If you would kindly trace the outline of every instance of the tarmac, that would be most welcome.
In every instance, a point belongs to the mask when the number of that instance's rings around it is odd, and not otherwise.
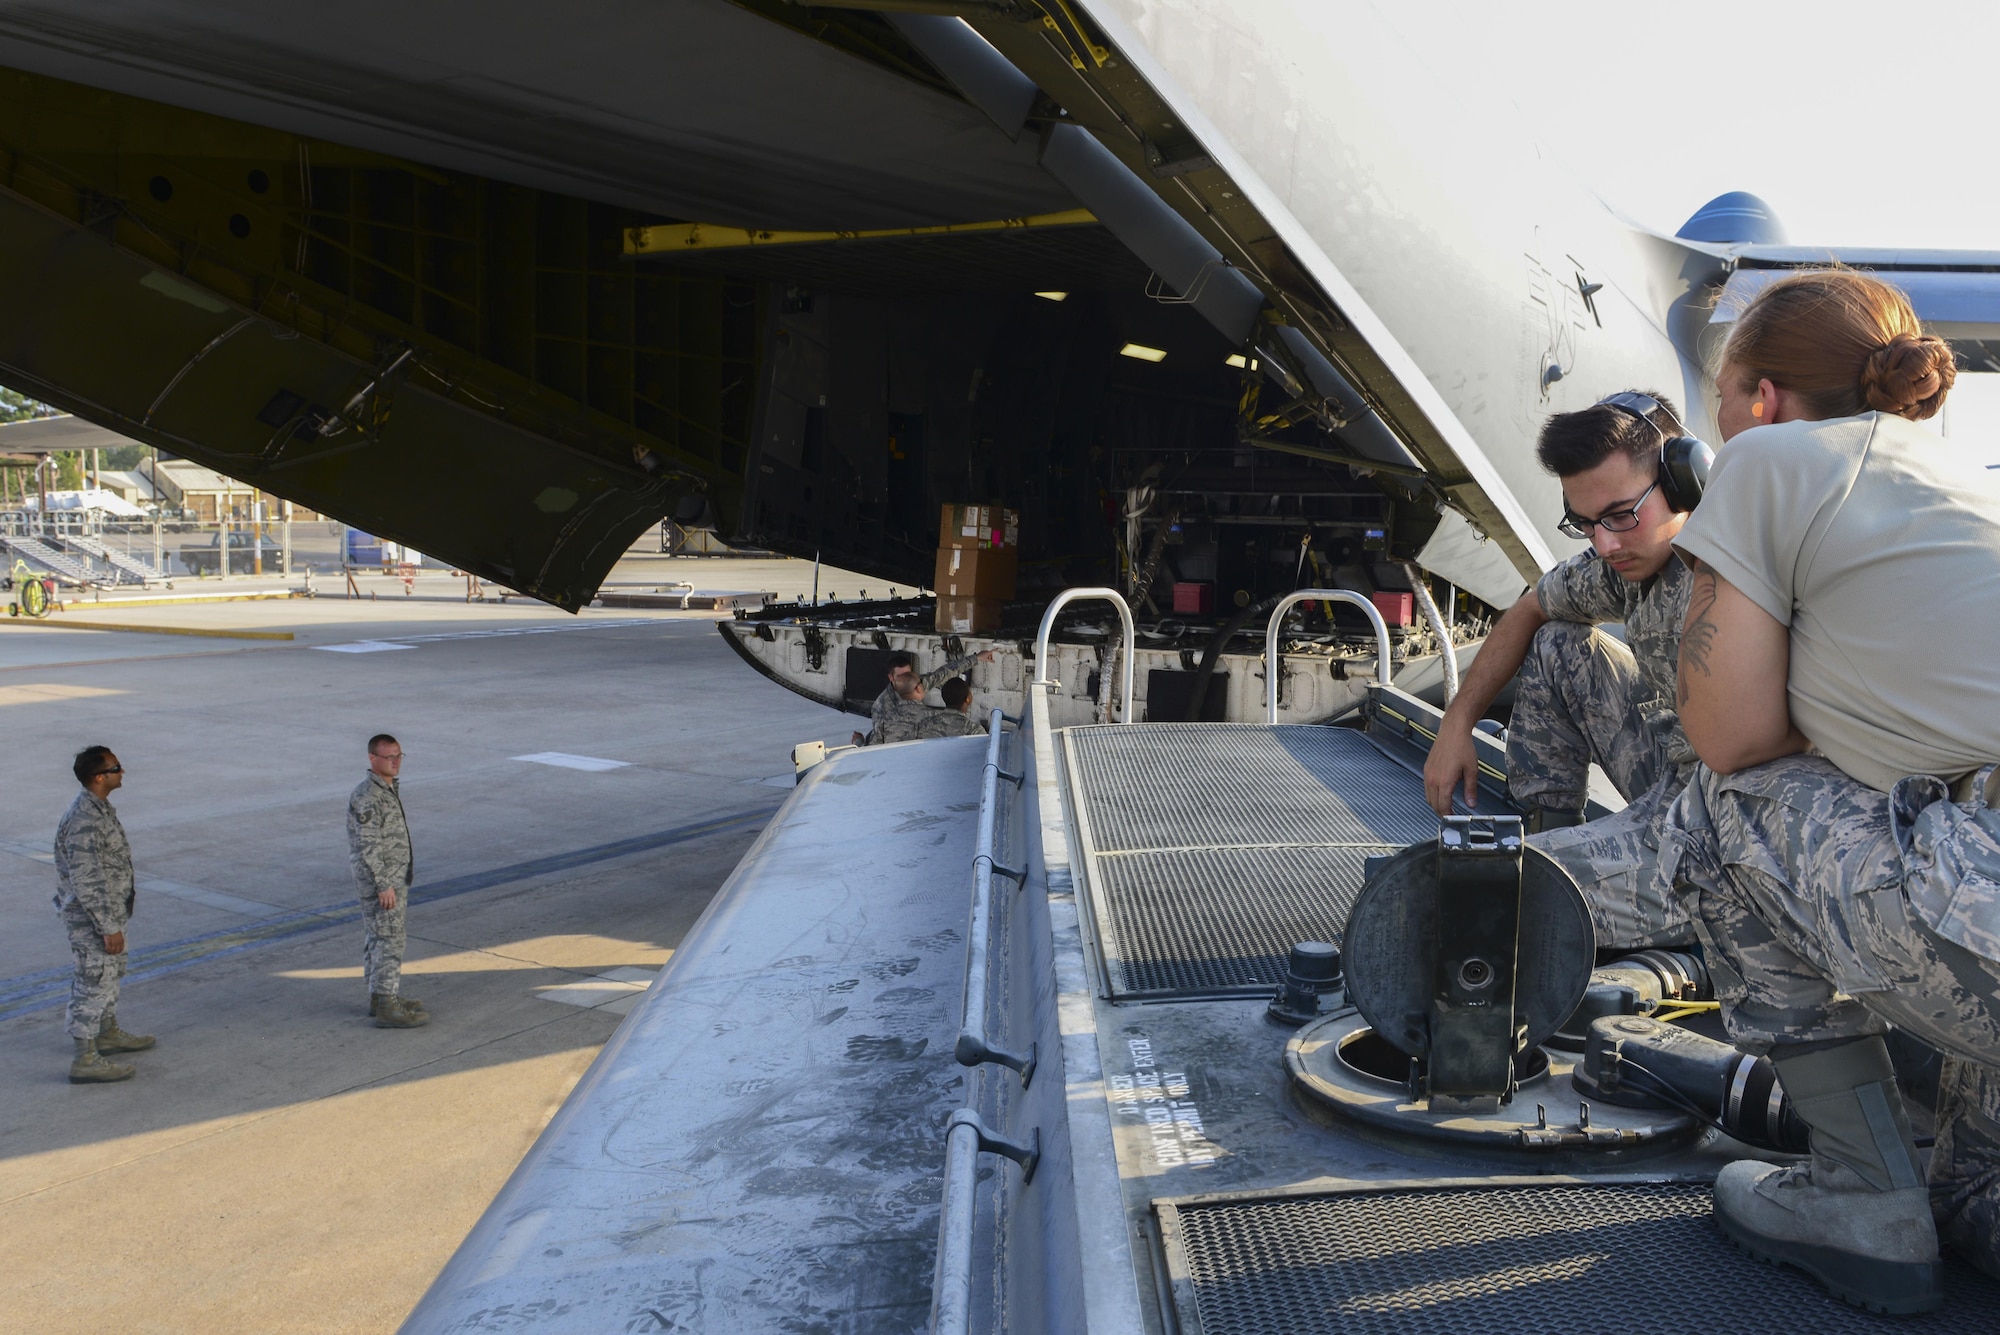
[[[407,595],[400,580],[364,576],[359,602],[318,579],[319,598],[118,606],[108,596],[31,626],[0,620],[0,716],[10,771],[0,823],[0,1328],[41,1331],[394,1331],[792,786],[790,746],[816,737],[843,741],[854,723],[786,692],[743,666],[714,629],[714,612],[592,609],[572,617],[528,600],[466,603],[463,579],[427,570]],[[68,767],[75,750],[103,742],[128,769],[115,803],[132,842],[140,881],[120,1023],[160,1038],[132,1082],[72,1087],[63,1013],[70,960],[51,898],[53,828],[77,789]],[[383,730],[400,738],[417,870],[404,984],[436,1017],[422,1030],[377,1030],[366,1017],[355,893],[343,839],[346,796],[365,773],[365,738]],[[611,576],[616,587],[808,594],[810,562],[665,558],[636,548]],[[282,590],[285,580],[176,581],[176,592]],[[864,577],[822,570],[822,592],[859,596]],[[137,630],[64,629],[86,616]],[[291,633],[291,641],[233,638],[229,632]]]

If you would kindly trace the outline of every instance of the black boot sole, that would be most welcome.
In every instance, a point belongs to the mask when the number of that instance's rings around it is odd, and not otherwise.
[[[1766,1238],[1738,1226],[1718,1213],[1716,1222],[1725,1239],[1754,1259],[1767,1264],[1796,1269],[1819,1283],[1834,1297],[1853,1306],[1886,1315],[1914,1315],[1938,1310],[1943,1304],[1943,1262],[1899,1263],[1882,1261],[1838,1250]]]

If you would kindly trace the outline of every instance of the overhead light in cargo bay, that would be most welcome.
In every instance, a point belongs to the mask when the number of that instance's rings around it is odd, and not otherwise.
[[[1033,294],[1037,297],[1054,302],[1063,302],[1069,294],[1065,291],[1040,291]]]
[[[1247,359],[1243,354],[1231,354],[1225,360],[1227,366],[1237,369],[1248,369],[1254,372],[1260,368],[1256,359]]]
[[[1157,363],[1163,361],[1167,354],[1165,350],[1128,342],[1120,350],[1120,355],[1148,362]]]

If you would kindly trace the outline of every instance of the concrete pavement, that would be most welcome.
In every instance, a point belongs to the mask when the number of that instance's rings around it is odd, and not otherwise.
[[[119,618],[292,630],[289,644],[0,626],[0,727],[9,761],[0,830],[0,1305],[8,1327],[44,1331],[393,1331],[610,1033],[634,990],[657,970],[788,789],[793,742],[845,737],[851,722],[798,699],[742,666],[703,614],[592,611],[573,618],[536,604],[317,600],[128,609]],[[61,1005],[67,961],[46,856],[56,819],[75,791],[69,756],[100,740],[116,749],[129,774],[116,798],[142,878],[121,1021],[161,1039],[131,1083],[71,1087]],[[378,1031],[367,1021],[343,831],[345,795],[363,774],[363,742],[377,730],[400,737],[418,873],[405,986],[437,1016],[424,1030]],[[792,563],[668,561],[638,554],[613,577],[769,589],[789,596],[812,569]],[[329,647],[393,643],[401,648],[329,653]]]

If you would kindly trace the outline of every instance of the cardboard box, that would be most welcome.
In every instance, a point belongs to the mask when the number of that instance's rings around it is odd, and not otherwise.
[[[941,599],[947,598],[1003,601],[1013,598],[1016,590],[1017,553],[1014,547],[970,548],[962,547],[941,547],[938,553],[932,588]]]
[[[1213,583],[1199,582],[1187,583],[1177,582],[1173,585],[1172,610],[1176,613],[1188,613],[1205,614],[1213,611],[1214,599],[1214,587]]]
[[[991,505],[946,504],[941,511],[940,548],[1015,548],[1019,542],[1019,512]]]
[[[1001,626],[1002,603],[998,600],[963,598],[951,598],[939,596],[936,606],[936,629],[938,633],[959,635],[995,630]]]
[[[1370,597],[1388,625],[1394,627],[1406,627],[1412,624],[1414,613],[1414,594],[1407,591],[1376,591]]]

